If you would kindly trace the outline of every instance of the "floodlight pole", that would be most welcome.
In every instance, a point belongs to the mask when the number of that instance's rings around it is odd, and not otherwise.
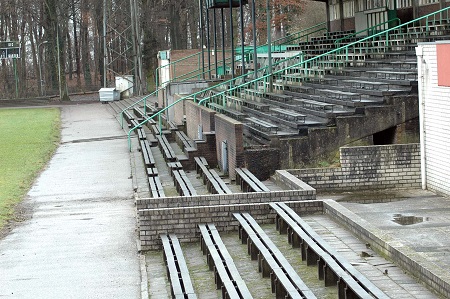
[[[270,4],[270,0],[266,0],[266,4],[267,22],[267,34],[268,54],[268,64],[269,84],[269,92],[273,92],[273,86],[272,67],[272,57],[271,53],[272,49],[271,32],[271,21]]]

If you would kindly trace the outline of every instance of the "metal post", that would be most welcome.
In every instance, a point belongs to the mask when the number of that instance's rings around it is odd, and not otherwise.
[[[103,78],[103,87],[107,87],[107,52],[106,48],[107,44],[106,40],[106,36],[107,16],[107,12],[106,5],[107,1],[105,0],[103,2],[103,65],[104,63],[103,70],[104,75]]]
[[[14,75],[15,77],[15,84],[16,98],[20,97],[19,96],[18,91],[18,82],[17,67],[16,58],[13,58]]]
[[[205,79],[204,70],[205,72],[205,68],[204,51],[204,47],[203,49],[204,44],[204,40],[203,25],[203,2],[204,1],[200,0],[199,1],[200,20],[199,22],[200,30],[201,40],[202,64],[202,78]]]
[[[243,10],[243,1],[241,0],[239,0],[240,8],[240,16],[241,42],[241,57],[242,67],[242,71],[241,75],[243,75],[246,73],[245,70],[245,60],[244,49],[245,51],[244,43],[245,37],[244,38],[244,33]]]
[[[232,0],[229,0],[230,16],[230,31],[231,49],[231,71],[232,79],[234,79],[235,64],[234,59],[235,58],[234,55],[235,55],[234,50],[234,40],[233,25],[233,21],[232,4]]]
[[[137,43],[136,20],[136,12],[135,10],[136,8],[134,0],[130,0],[130,12],[131,22],[132,42],[132,46],[134,54],[135,54],[133,58],[134,73],[134,77],[133,84],[134,85],[133,92],[139,95],[140,95],[140,86],[139,82],[140,76],[139,77],[138,56],[137,47],[138,47]]]
[[[207,9],[206,14],[206,22],[207,32],[206,30],[207,36],[207,52],[208,70],[208,78],[211,79],[211,59],[210,55],[211,51],[210,44],[210,30],[209,13],[209,9]]]
[[[225,21],[223,8],[221,8],[221,12],[222,28],[222,52],[223,70],[223,74],[225,77],[226,70],[226,66],[225,49]]]
[[[216,11],[214,8],[213,13],[213,21],[214,39],[214,57],[215,73],[216,79],[217,77],[218,69],[217,52],[217,29],[216,22],[217,24],[216,15]]]
[[[257,51],[257,47],[256,42],[257,44],[256,33],[256,21],[255,4],[255,0],[252,0],[252,10],[253,34],[253,63],[254,75],[254,79],[257,79],[258,77],[258,72]],[[255,89],[257,89],[257,84],[255,81]]]
[[[272,57],[271,53],[272,49],[271,34],[271,23],[270,0],[266,0],[267,26],[267,34],[268,54],[268,64],[269,84],[269,92],[273,92],[273,88],[272,67]]]

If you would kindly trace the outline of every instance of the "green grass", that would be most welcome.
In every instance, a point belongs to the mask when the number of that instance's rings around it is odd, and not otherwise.
[[[24,197],[30,188],[34,180],[49,160],[59,144],[60,136],[60,113],[59,109],[50,108],[52,109],[37,108],[35,109],[6,109],[0,110],[0,229],[10,220],[14,217],[14,208]]]

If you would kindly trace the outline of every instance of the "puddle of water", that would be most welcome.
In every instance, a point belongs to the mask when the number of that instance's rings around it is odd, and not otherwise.
[[[406,215],[398,214],[394,214],[393,219],[393,221],[401,225],[410,225],[420,223],[428,219],[424,219],[424,217],[417,217],[413,215]]]

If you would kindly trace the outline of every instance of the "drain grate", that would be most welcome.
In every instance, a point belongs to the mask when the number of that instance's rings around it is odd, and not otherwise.
[[[399,224],[404,225],[410,225],[420,223],[426,220],[424,217],[419,217],[412,215],[406,215],[398,214],[394,214],[393,219],[393,221]]]

